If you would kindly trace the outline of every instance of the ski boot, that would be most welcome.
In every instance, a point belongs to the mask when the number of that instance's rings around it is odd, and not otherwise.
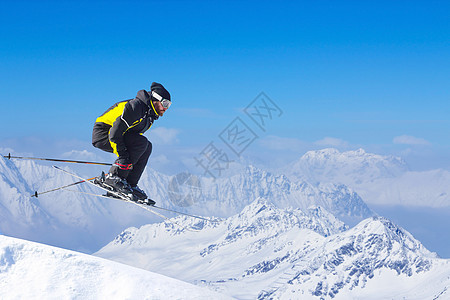
[[[136,185],[137,186],[132,186],[131,188],[133,191],[133,196],[136,200],[137,198],[136,202],[152,206],[156,204],[156,202],[151,199],[149,199],[145,192]]]
[[[143,200],[147,198],[147,196],[145,192],[136,185],[137,186],[132,186],[131,189],[135,198],[139,200]]]
[[[123,179],[116,175],[111,174],[109,173],[105,175],[103,172],[101,176],[94,179],[94,183],[111,190],[113,192],[107,194],[107,196],[112,196],[116,198],[118,197],[115,193],[122,195],[128,199],[135,201],[131,187],[125,179]]]

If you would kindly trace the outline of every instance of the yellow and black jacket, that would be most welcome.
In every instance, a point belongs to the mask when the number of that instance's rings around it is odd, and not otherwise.
[[[94,127],[92,138],[93,145],[100,148],[99,145],[109,141],[112,152],[119,156],[128,156],[127,148],[124,142],[124,135],[129,132],[142,134],[150,128],[155,120],[157,120],[159,117],[152,103],[151,98],[148,92],[144,90],[140,90],[137,94],[136,98],[119,102],[110,107],[107,111],[97,118]]]

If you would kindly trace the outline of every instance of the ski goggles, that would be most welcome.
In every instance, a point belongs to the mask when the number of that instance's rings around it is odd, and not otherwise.
[[[163,108],[168,109],[171,105],[171,101],[167,99],[165,99],[161,96],[155,92],[153,90],[151,93],[152,97],[161,102]]]

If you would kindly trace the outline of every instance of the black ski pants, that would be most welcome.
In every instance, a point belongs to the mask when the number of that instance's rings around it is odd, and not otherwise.
[[[127,132],[124,136],[124,141],[128,151],[130,157],[130,161],[133,165],[133,168],[130,170],[121,170],[116,166],[112,166],[109,171],[110,173],[118,176],[127,180],[128,183],[132,186],[136,186],[147,164],[150,155],[152,151],[152,145],[150,141],[148,141],[146,137],[138,133]],[[112,148],[107,135],[106,134],[105,138],[92,142],[95,147],[108,152],[113,152]]]

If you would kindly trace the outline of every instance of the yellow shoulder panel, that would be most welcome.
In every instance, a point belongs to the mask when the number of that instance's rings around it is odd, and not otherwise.
[[[116,119],[122,115],[124,108],[124,107],[127,102],[128,101],[126,101],[118,103],[114,108],[113,108],[106,112],[101,116],[96,119],[96,122],[101,122],[110,125],[111,127],[116,120]]]

